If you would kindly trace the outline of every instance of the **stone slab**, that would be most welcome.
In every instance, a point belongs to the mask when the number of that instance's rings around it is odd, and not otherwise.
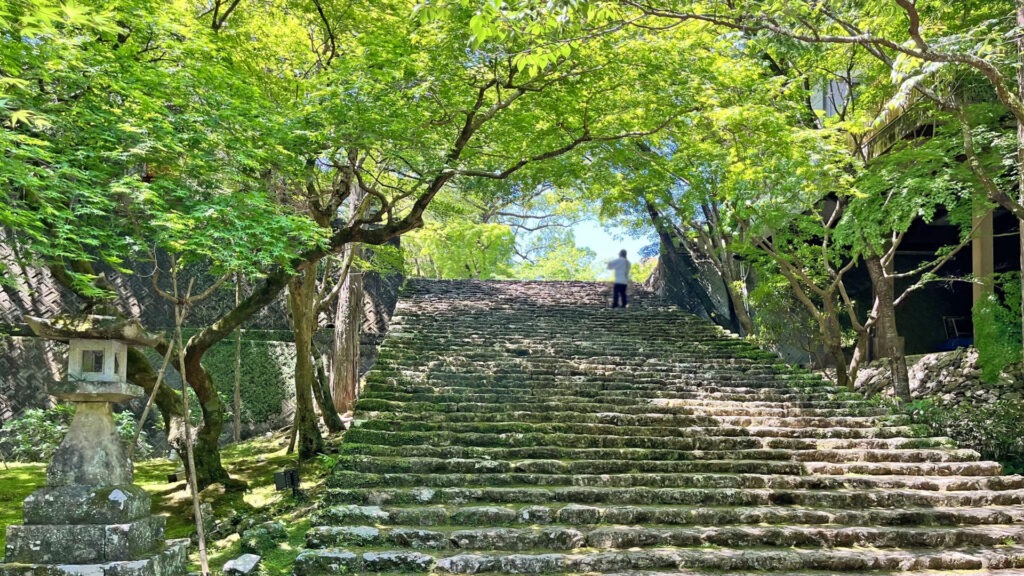
[[[64,563],[83,564],[135,560],[156,548],[163,536],[165,521],[163,516],[150,516],[130,523],[102,525],[12,525],[7,527],[6,557],[7,561],[34,564]]]
[[[49,394],[65,401],[82,402],[123,402],[138,397],[144,396],[145,392],[141,387],[126,382],[104,381],[64,380],[60,381],[52,381],[47,384],[47,390]]]
[[[24,503],[24,521],[26,525],[41,524],[119,524],[128,523],[148,516],[151,509],[151,497],[144,489],[134,485],[120,485],[98,486],[68,485],[70,486],[46,487],[37,490],[27,497]]]
[[[228,576],[248,576],[255,573],[261,560],[261,556],[254,554],[244,554],[234,559],[230,560],[224,564],[223,569],[224,573]]]
[[[19,563],[0,563],[0,576],[185,576],[187,567],[187,555],[188,539],[167,541],[160,551],[139,560],[88,564],[41,564]]]

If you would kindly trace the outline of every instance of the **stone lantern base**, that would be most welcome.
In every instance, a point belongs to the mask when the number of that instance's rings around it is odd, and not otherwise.
[[[0,576],[179,576],[187,573],[187,539],[169,541],[160,549],[141,559],[118,561],[94,564],[37,564],[12,562],[0,564]]]
[[[150,514],[150,496],[138,486],[130,485],[87,486],[74,485],[41,488],[28,497],[24,504],[24,525],[12,525],[7,528],[6,563],[0,565],[0,576],[56,575],[69,574],[96,576],[169,576],[185,574],[187,540],[163,542],[165,517]]]
[[[151,514],[151,496],[133,483],[132,466],[118,440],[110,403],[141,394],[141,389],[126,383],[77,383],[71,386],[57,383],[50,393],[76,402],[76,413],[68,432],[47,470],[47,485],[33,492],[24,502],[24,525],[8,525],[4,563],[0,563],[0,576],[184,576],[187,571],[187,540],[164,541],[165,517]]]

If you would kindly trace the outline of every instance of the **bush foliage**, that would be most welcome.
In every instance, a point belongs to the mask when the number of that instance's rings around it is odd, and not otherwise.
[[[49,409],[27,409],[21,416],[6,423],[0,433],[0,450],[11,460],[23,462],[45,462],[49,460],[63,439],[75,414],[75,406],[61,404]],[[134,438],[136,423],[134,415],[126,411],[114,415],[117,432],[123,444],[127,446]],[[146,458],[154,451],[144,431],[140,436],[135,452],[135,459]]]
[[[947,436],[956,441],[960,447],[973,449],[979,452],[983,459],[994,460],[1003,464],[1005,473],[1024,473],[1024,420],[1020,416],[1021,405],[1019,401],[1000,400],[982,405],[961,404],[953,406],[940,405],[930,400],[918,400],[908,405],[907,409],[915,425],[926,428],[923,432],[928,435]]]
[[[973,307],[973,320],[975,345],[979,352],[978,363],[982,371],[982,380],[988,383],[995,383],[1006,366],[1021,361],[1021,296],[1020,275],[1015,273],[1002,275],[997,278],[995,291],[989,291]]]

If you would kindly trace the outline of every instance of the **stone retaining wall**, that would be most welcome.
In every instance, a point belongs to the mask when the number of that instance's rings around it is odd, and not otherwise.
[[[981,369],[977,366],[978,352],[974,347],[957,349],[951,352],[934,353],[908,358],[909,374],[911,391],[914,398],[930,398],[943,404],[959,404],[965,402],[974,404],[993,402],[999,400],[1020,401],[1024,395],[1024,365],[1011,366],[1002,374],[996,383],[988,384],[981,381]],[[869,396],[879,393],[892,396],[892,386],[888,360],[882,360],[863,367],[858,373],[856,385],[857,390]]]

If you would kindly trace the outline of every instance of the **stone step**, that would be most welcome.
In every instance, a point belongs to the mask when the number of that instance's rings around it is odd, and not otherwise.
[[[595,413],[614,412],[632,414],[675,414],[690,415],[701,414],[725,416],[730,415],[764,415],[762,410],[757,409],[747,410],[732,408],[723,409],[715,413],[698,407],[661,405],[656,403],[642,403],[617,400],[603,403],[588,402],[583,399],[571,399],[564,402],[551,399],[538,399],[527,402],[502,402],[496,399],[492,402],[461,402],[399,401],[371,398],[361,398],[357,404],[357,412],[405,412],[410,413],[433,412],[467,412],[488,413],[566,411],[585,413]],[[908,421],[903,419],[886,416],[884,410],[878,409],[855,414],[850,411],[836,411],[832,413],[837,416],[877,416],[891,423]],[[777,411],[776,416],[786,416]]]
[[[394,432],[358,426],[346,432],[346,441],[356,443],[398,446],[403,445],[505,447],[557,446],[569,448],[637,448],[683,450],[735,450],[769,448],[792,450],[885,451],[913,450],[922,456],[922,461],[977,460],[979,454],[970,450],[951,450],[942,452],[938,457],[929,449],[952,446],[947,438],[883,438],[813,439],[778,437],[704,436],[678,436],[670,437],[635,435],[600,435],[534,432],[528,433],[509,433],[407,432]],[[714,435],[715,429],[710,427],[709,433]]]
[[[831,418],[807,417],[699,416],[688,416],[675,419],[679,426],[669,426],[650,424],[643,426],[619,424],[568,422],[529,422],[503,421],[489,422],[481,421],[455,422],[440,419],[410,420],[398,420],[383,418],[360,421],[357,426],[366,430],[381,430],[397,432],[435,432],[501,434],[528,434],[532,433],[589,435],[683,437],[692,435],[692,428],[707,428],[709,433],[704,435],[713,435],[713,430],[723,425],[739,428],[807,428],[820,430],[835,427],[873,430],[881,424],[876,417],[839,417]],[[924,437],[921,443],[915,443],[915,447],[944,446],[950,445],[948,441],[927,442]]]
[[[819,509],[783,506],[704,507],[700,506],[607,506],[568,504],[481,506],[438,505],[428,506],[375,506],[341,505],[324,508],[315,513],[312,519],[312,526],[372,525],[377,526],[397,525],[409,527],[438,526],[502,526],[559,524],[570,527],[605,525],[717,526],[751,524],[780,525],[897,526],[973,526],[1024,523],[1024,508],[1018,506],[954,507],[839,509]]]
[[[782,364],[776,356],[645,294],[631,310],[608,310],[608,285],[582,283],[410,282],[357,407],[355,427],[347,432],[306,546],[295,565],[295,576],[329,573],[612,573],[657,576],[672,574],[773,574],[902,573],[924,575],[949,571],[1024,572],[1024,477],[1003,475],[997,462],[980,462],[976,451],[957,449],[945,438],[919,438],[907,417],[895,416],[812,373]]]
[[[604,573],[636,570],[691,569],[719,570],[729,572],[769,569],[773,571],[818,570],[837,572],[940,570],[1024,569],[1024,548],[1016,545],[987,549],[970,548],[946,550],[920,549],[890,550],[871,550],[844,548],[813,550],[791,549],[675,548],[597,552],[521,554],[480,554],[432,555],[421,552],[395,551],[354,552],[338,548],[304,551],[295,560],[294,576],[310,576],[343,572],[426,572],[468,574],[487,572],[520,573]]]
[[[512,391],[504,393],[452,393],[448,392],[410,393],[375,386],[368,388],[361,398],[403,402],[457,403],[463,402],[478,403],[509,403],[528,404],[533,402],[600,403],[616,403],[626,405],[641,405],[691,407],[697,412],[707,415],[787,416],[849,417],[859,414],[881,416],[888,415],[887,410],[862,402],[856,403],[823,405],[809,402],[807,406],[786,403],[719,401],[696,399],[672,398],[666,393],[643,395],[618,394],[601,391],[590,393],[583,391],[562,391],[547,393],[535,393],[531,391]]]
[[[485,423],[541,424],[573,422],[583,425],[594,424],[626,427],[687,428],[686,435],[707,435],[712,427],[719,436],[757,436],[823,438],[876,438],[909,437],[914,435],[915,429],[909,426],[890,424],[907,421],[902,417],[854,417],[849,420],[829,419],[830,427],[799,427],[751,425],[750,417],[732,417],[736,423],[723,423],[720,417],[714,418],[713,427],[694,425],[695,421],[706,423],[708,419],[693,414],[625,414],[613,412],[600,413],[552,412],[508,412],[496,416],[490,413],[460,413],[456,412],[436,413],[375,413],[360,411],[354,425],[378,430],[385,425],[370,422],[387,422],[393,425],[390,429],[396,429],[406,423],[441,423],[464,424]],[[848,425],[837,425],[835,420],[845,421]]]
[[[346,443],[339,448],[340,454],[353,455],[447,458],[478,458],[500,460],[597,460],[601,459],[635,461],[642,460],[690,461],[697,460],[765,460],[839,464],[846,463],[974,463],[979,461],[978,453],[971,450],[838,450],[832,449],[808,450],[764,449],[727,450],[686,450],[643,448],[570,448],[558,446],[498,447],[491,446],[389,445]]]
[[[394,487],[355,488],[331,488],[326,491],[325,501],[331,504],[381,505],[386,504],[445,504],[475,502],[486,504],[545,503],[612,504],[661,504],[717,506],[747,506],[788,505],[821,508],[843,508],[989,506],[1024,505],[1024,490],[990,491],[943,491],[896,489],[822,490],[687,488],[659,488],[647,487],[609,488],[574,486],[534,486],[525,487],[398,488]]]
[[[1021,576],[1024,571],[1009,569],[999,569],[993,570],[983,569],[981,570],[959,570],[952,572],[948,571],[914,570],[879,571],[873,570],[869,572],[872,576],[949,576],[953,574],[960,576]],[[604,576],[708,576],[712,575],[721,576],[722,572],[717,570],[674,570],[670,572],[633,570],[628,572],[607,572]],[[772,576],[833,576],[837,573],[833,571],[807,570],[771,570]],[[765,576],[765,572],[730,571],[728,576]],[[583,573],[565,572],[563,576],[584,576]]]
[[[479,375],[472,372],[438,372],[426,373],[404,368],[400,370],[377,372],[367,379],[367,388],[415,393],[455,392],[496,394],[527,393],[537,390],[564,395],[570,392],[605,393],[647,398],[672,395],[681,399],[742,402],[755,401],[784,402],[791,405],[795,402],[835,401],[840,400],[863,404],[863,399],[852,399],[844,391],[826,387],[802,388],[787,381],[780,381],[769,387],[764,380],[743,381],[738,379],[724,381],[704,380],[698,381],[662,374],[658,376],[643,377],[632,375],[628,378],[593,376],[515,373]],[[418,387],[422,390],[403,390],[408,387]]]
[[[603,378],[566,377],[560,376],[536,377],[511,374],[504,375],[451,373],[439,375],[407,370],[400,373],[380,371],[370,373],[366,378],[367,388],[376,388],[381,386],[399,391],[409,387],[418,388],[407,392],[431,392],[448,389],[455,391],[479,389],[489,389],[488,393],[501,394],[507,390],[534,389],[627,391],[636,390],[638,395],[648,390],[668,391],[683,397],[710,400],[741,401],[807,402],[844,400],[860,403],[863,399],[853,399],[842,389],[825,387],[805,389],[797,387],[786,387],[782,381],[778,387],[744,387],[735,382],[728,386],[719,386],[712,382],[686,383],[661,377],[651,378],[632,378],[627,381]]]
[[[548,395],[585,392],[590,393],[607,392],[629,397],[671,397],[694,400],[696,405],[714,402],[756,403],[767,405],[802,407],[823,407],[834,408],[850,406],[862,406],[865,402],[862,397],[850,398],[846,393],[813,392],[797,392],[786,394],[778,394],[762,389],[748,393],[736,392],[710,392],[708,387],[666,383],[662,381],[647,383],[641,381],[623,382],[604,382],[581,379],[524,380],[520,379],[500,380],[477,378],[452,383],[436,382],[430,384],[395,378],[383,372],[377,372],[373,379],[367,378],[367,391],[382,390],[411,394],[462,394],[469,393],[492,394],[504,394],[510,391],[527,391],[534,395]]]
[[[327,479],[327,486],[340,488],[357,487],[425,487],[440,488],[478,486],[492,487],[505,486],[568,486],[606,488],[632,488],[637,487],[699,489],[837,490],[901,489],[944,492],[1024,489],[1024,476],[1000,476],[944,477],[892,475],[793,475],[762,473],[678,473],[572,474],[482,471],[475,473],[368,473],[336,468]]]
[[[357,526],[319,526],[307,531],[305,546],[312,549],[343,547],[400,547],[421,550],[525,551],[537,550],[622,549],[657,547],[677,547],[686,548],[706,546],[736,547],[829,548],[871,547],[876,548],[946,548],[1017,545],[1024,543],[1024,526],[994,525],[959,527],[773,526],[739,526],[721,525],[697,527],[659,526],[615,526],[588,528],[557,526],[517,528],[511,527],[466,528],[451,530],[424,529],[416,527]]]
[[[573,474],[671,473],[701,474],[705,473],[755,474],[890,475],[915,476],[994,476],[1000,474],[1001,466],[994,462],[942,462],[938,463],[860,462],[845,463],[781,461],[777,460],[610,460],[563,460],[541,459],[509,461],[505,460],[411,457],[400,458],[376,456],[346,456],[339,459],[337,469],[377,474],[386,473],[528,473]]]

